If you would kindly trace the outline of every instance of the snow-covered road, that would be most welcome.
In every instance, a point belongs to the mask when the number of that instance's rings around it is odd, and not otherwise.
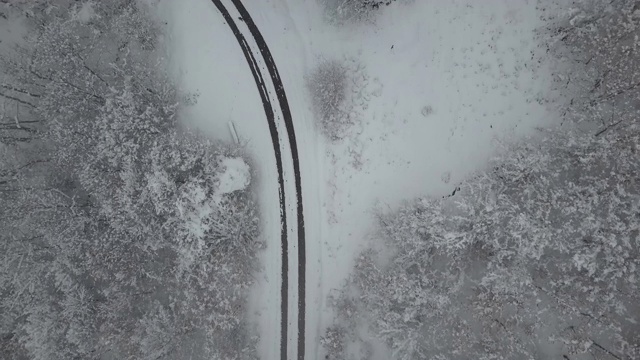
[[[527,135],[555,119],[553,104],[539,102],[541,92],[552,98],[554,84],[542,50],[534,39],[535,28],[540,27],[538,2],[530,0],[457,0],[448,2],[427,0],[383,8],[376,23],[339,26],[327,24],[323,9],[316,1],[266,0],[243,3],[270,49],[287,97],[297,143],[301,191],[297,192],[289,138],[281,138],[282,166],[288,233],[287,255],[299,254],[296,195],[301,193],[304,210],[306,273],[304,344],[306,359],[323,359],[320,339],[333,314],[326,297],[339,287],[352,268],[354,255],[371,244],[370,231],[375,221],[371,209],[377,205],[392,208],[405,199],[421,195],[450,195],[458,181],[484,166],[502,140]],[[260,338],[259,349],[262,359],[281,359],[282,268],[288,268],[288,303],[286,313],[288,359],[297,358],[299,319],[297,256],[289,256],[289,262],[282,264],[279,184],[276,158],[262,98],[238,41],[212,0],[166,1],[172,71],[186,91],[199,92],[198,104],[183,111],[183,117],[216,138],[230,140],[226,123],[233,119],[240,135],[256,159],[257,185],[263,216],[263,233],[268,246],[262,255],[263,269],[253,295],[252,312]],[[306,75],[323,59],[337,59],[349,65],[352,83],[352,112],[360,122],[342,143],[330,144],[317,131],[305,82]],[[221,0],[254,54],[261,54],[259,46],[231,0]],[[277,89],[268,80],[266,92],[275,111],[280,111]],[[257,65],[262,75],[271,78],[267,63],[256,56]],[[278,134],[287,134],[287,126],[282,119],[276,120]],[[382,349],[375,358],[386,359]]]
[[[273,144],[278,174],[278,187],[280,211],[281,265],[281,283],[280,359],[294,358],[304,359],[305,307],[305,233],[300,170],[295,130],[285,90],[267,44],[248,12],[240,0],[211,0],[218,10],[235,36],[248,64],[261,97]],[[288,281],[295,278],[298,281]]]
[[[221,117],[220,109],[228,109],[232,113],[223,115],[226,119],[235,121],[240,138],[256,156],[257,185],[263,216],[262,233],[268,246],[263,256],[264,271],[259,275],[262,280],[256,289],[253,305],[255,319],[259,325],[257,331],[261,336],[260,352],[262,357],[272,359],[292,359],[298,357],[298,348],[304,345],[304,318],[297,315],[304,310],[304,227],[300,179],[294,129],[284,89],[279,79],[278,71],[258,30],[252,23],[249,14],[239,1],[231,0],[193,1],[186,4],[165,3],[166,18],[184,17],[198,20],[189,24],[199,24],[198,29],[184,29],[184,22],[179,30],[169,30],[170,42],[179,49],[175,53],[170,51],[167,56],[176,57],[188,49],[190,56],[205,60],[212,57],[206,46],[195,46],[189,42],[193,37],[180,38],[183,30],[206,33],[205,43],[225,44],[215,50],[223,49],[225,54],[211,63],[182,68],[181,63],[172,59],[177,66],[173,70],[179,79],[190,78],[187,89],[199,92],[198,84],[206,88],[205,100],[200,92],[199,104],[209,101],[219,106],[212,111],[199,112],[197,106],[184,111],[183,116],[190,118],[191,123],[206,129],[216,137],[225,138],[223,126],[212,124],[210,120]],[[220,71],[233,76],[236,86],[227,80],[227,86],[244,89],[241,94],[233,93],[233,99],[227,97],[229,92],[212,93],[210,82],[216,82],[220,77]],[[194,73],[191,78],[190,70],[203,68],[207,71]],[[193,54],[198,51],[204,50],[207,54]],[[299,352],[304,357],[304,349]]]

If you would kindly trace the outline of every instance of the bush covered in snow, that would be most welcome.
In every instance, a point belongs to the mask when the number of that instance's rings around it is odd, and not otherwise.
[[[245,326],[246,297],[259,246],[257,208],[249,188],[250,171],[241,149],[209,142],[177,126],[178,97],[156,58],[158,29],[143,7],[134,1],[117,0],[105,2],[60,3],[58,7],[39,1],[29,8],[36,28],[21,61],[6,60],[8,76],[3,89],[31,112],[17,123],[0,127],[0,229],[0,356],[4,359],[158,359],[162,358],[255,359],[254,340]]]
[[[344,63],[336,60],[321,60],[317,66],[307,77],[306,81],[319,129],[331,140],[335,141],[340,139],[346,135],[348,129],[352,126],[354,122],[349,110],[350,105],[349,101],[351,88],[350,73]]]
[[[388,6],[397,0],[320,0],[325,8],[326,14],[330,22],[338,24],[354,21],[370,20],[373,12],[384,6]]]
[[[638,150],[640,143],[640,127],[637,123],[623,131],[611,131],[605,140],[580,133],[550,135],[545,141],[511,149],[511,153],[492,170],[463,183],[455,196],[438,199],[422,199],[408,203],[397,212],[379,215],[380,237],[393,251],[388,263],[380,263],[373,252],[364,253],[358,260],[346,297],[357,305],[358,318],[339,316],[337,326],[347,328],[365,318],[372,332],[387,343],[398,359],[435,358],[439,359],[552,358],[585,353],[600,357],[609,352],[619,359],[640,357],[639,320],[640,289],[638,283],[640,264],[640,188],[636,174],[640,173]],[[340,343],[333,339],[328,345]],[[336,351],[329,345],[328,353]]]

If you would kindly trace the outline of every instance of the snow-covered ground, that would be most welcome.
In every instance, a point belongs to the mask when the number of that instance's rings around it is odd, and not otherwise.
[[[424,0],[384,7],[375,23],[335,27],[325,21],[322,8],[314,1],[282,0],[244,1],[271,50],[287,92],[299,147],[307,239],[307,359],[321,358],[319,338],[332,315],[326,300],[332,289],[338,288],[351,269],[354,255],[366,246],[373,223],[372,210],[375,206],[394,207],[402,200],[421,195],[441,196],[453,192],[456,182],[485,165],[501,140],[533,133],[535,127],[547,125],[557,119],[552,103],[545,104],[542,98],[553,98],[550,70],[544,59],[546,49],[539,49],[534,39],[534,30],[541,26],[535,0],[450,1]],[[161,8],[168,22],[170,68],[184,90],[199,93],[198,104],[182,112],[184,119],[214,137],[232,141],[227,124],[231,119],[235,122],[241,141],[246,142],[258,165],[258,184],[266,234],[272,233],[279,224],[278,195],[274,187],[276,172],[271,140],[259,96],[245,60],[236,41],[212,3],[207,0],[166,1]],[[362,121],[342,143],[330,144],[316,130],[304,78],[322,58],[344,60],[353,73],[352,115]],[[265,270],[255,291],[254,310],[261,336],[260,351],[265,359],[276,357],[278,348],[280,243],[278,239],[267,239],[268,247],[263,256]]]

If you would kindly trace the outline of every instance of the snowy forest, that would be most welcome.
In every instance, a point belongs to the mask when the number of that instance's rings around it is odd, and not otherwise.
[[[259,120],[266,130],[265,111],[253,83],[208,81],[220,100],[182,89],[169,70],[170,45],[173,26],[157,9],[173,0],[0,0],[0,31],[19,21],[24,34],[0,40],[0,360],[124,359],[270,359],[261,353],[276,349],[284,360],[302,344],[308,346],[297,359],[365,360],[388,359],[567,359],[640,360],[640,0],[535,0],[536,10],[545,26],[536,29],[534,41],[553,65],[553,94],[535,93],[525,101],[541,105],[560,104],[560,117],[520,138],[494,136],[497,149],[490,162],[470,175],[442,174],[446,196],[404,197],[398,207],[381,202],[364,212],[356,198],[368,191],[365,173],[389,193],[394,189],[383,177],[371,157],[381,153],[402,154],[403,130],[414,133],[418,122],[438,128],[437,119],[449,120],[443,99],[426,92],[414,119],[400,113],[417,88],[387,87],[383,73],[397,70],[403,85],[415,80],[426,87],[445,76],[416,79],[442,62],[452,64],[448,80],[472,94],[471,82],[461,81],[475,71],[485,87],[507,93],[522,85],[517,75],[500,87],[478,71],[491,69],[506,77],[510,66],[527,75],[537,73],[512,59],[488,65],[472,56],[512,53],[469,47],[455,60],[436,54],[420,69],[399,69],[424,57],[421,46],[455,48],[451,38],[431,34],[428,27],[411,29],[413,38],[388,40],[385,30],[374,26],[382,15],[397,16],[421,0],[243,0],[264,32],[287,89],[300,153],[300,200],[304,192],[306,235],[306,265],[292,260],[291,275],[303,268],[301,279],[277,272],[290,265],[264,256],[281,253],[279,239],[267,239],[266,228],[296,236],[279,227],[284,211],[262,200],[285,195],[259,193],[275,170],[259,172],[276,161],[268,134],[235,133],[236,141],[225,141],[191,125],[188,109],[210,102],[204,113],[225,126],[237,121],[239,130],[255,127],[251,119],[208,112],[225,102],[243,111],[257,104]],[[221,73],[250,72],[230,31],[224,28],[234,47],[215,52]],[[461,22],[472,18],[461,1],[435,16]],[[420,167],[415,158],[432,156],[425,150],[412,159],[378,156],[381,163]],[[279,311],[297,315],[281,337]],[[362,239],[360,216],[371,216],[370,238]],[[459,93],[453,107],[483,108]],[[444,134],[426,134],[414,151],[435,138],[454,138]],[[306,322],[307,338],[295,339],[296,326]],[[511,31],[507,28],[482,35],[493,40]],[[234,104],[225,95],[236,91],[247,97]],[[313,53],[310,48],[335,48],[344,47],[331,54]],[[362,32],[381,48],[361,46]],[[441,84],[444,98],[461,89]],[[422,33],[432,36],[433,45],[418,44]],[[538,54],[531,53],[530,66],[542,68]],[[188,23],[199,24],[197,14],[185,12]],[[286,291],[303,296],[287,305]],[[211,29],[201,30],[205,37],[224,37]],[[208,24],[229,19],[202,16]],[[514,10],[507,21],[524,22]],[[492,16],[482,20],[497,23],[507,20]],[[564,11],[549,11],[544,4],[553,4]],[[240,17],[239,30],[252,29]],[[293,290],[307,281],[306,292]],[[414,184],[429,183],[416,176]],[[196,71],[192,78],[210,74]],[[184,8],[197,2],[184,0]]]
[[[249,161],[241,148],[210,141],[178,125],[178,108],[188,106],[193,97],[179,93],[166,76],[162,62],[161,25],[141,2],[116,0],[99,2],[52,1],[4,2],[2,10],[7,16],[24,16],[29,27],[27,40],[2,57],[0,92],[3,108],[0,137],[0,359],[171,359],[205,358],[210,359],[255,358],[253,340],[245,325],[245,303],[258,248],[258,215],[250,187]]]
[[[440,198],[427,197],[406,201],[399,209],[390,211],[381,205],[377,210],[376,240],[385,244],[385,248],[374,247],[359,254],[354,271],[342,288],[331,295],[331,303],[336,312],[334,323],[326,329],[321,341],[330,359],[370,359],[373,355],[374,342],[381,339],[390,349],[389,357],[398,359],[640,359],[640,199],[640,37],[640,3],[634,0],[608,1],[577,1],[567,14],[545,14],[549,26],[537,34],[557,63],[557,84],[567,96],[562,123],[542,130],[522,143],[503,143],[501,152],[488,167],[459,184],[451,195]]]

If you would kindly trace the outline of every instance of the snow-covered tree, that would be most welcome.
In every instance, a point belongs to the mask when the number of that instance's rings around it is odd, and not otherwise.
[[[570,100],[565,114],[581,122],[594,124],[602,131],[637,120],[638,112],[637,103],[639,98],[640,76],[638,51],[640,31],[640,6],[637,1],[631,0],[600,1],[583,0],[574,2],[567,12],[547,12],[551,30],[543,33],[548,42],[548,46],[559,59],[557,79]]]
[[[4,142],[0,150],[12,156],[3,157],[0,166],[1,261],[0,288],[0,355],[7,358],[23,355],[31,359],[170,358],[255,358],[255,348],[245,323],[246,298],[259,244],[257,208],[249,188],[251,173],[242,149],[212,142],[179,127],[176,114],[181,101],[159,62],[156,34],[161,31],[142,2],[122,0],[106,2],[37,2],[28,7],[35,28],[20,60],[4,59],[12,83],[20,83],[25,92],[33,92],[31,120],[38,123],[37,142]]]
[[[640,300],[637,279],[640,262],[640,188],[635,177],[640,171],[637,153],[640,142],[640,129],[635,125],[602,137],[579,133],[549,134],[542,140],[511,148],[492,170],[463,183],[455,196],[442,199],[422,199],[408,203],[397,212],[380,215],[381,238],[389,243],[393,253],[388,263],[380,264],[372,253],[362,254],[350,284],[360,292],[359,300],[375,333],[389,344],[397,358],[513,358],[536,358],[547,352],[556,356],[587,352],[599,356],[605,351],[621,358],[638,356],[638,304]]]
[[[638,51],[640,8],[637,1],[584,1],[575,1],[568,12],[545,11],[544,20],[550,24],[541,38],[548,40],[549,53],[557,57],[557,81],[568,98],[563,127],[546,130],[521,145],[509,145],[489,169],[462,183],[455,195],[441,199],[420,199],[408,202],[395,212],[379,214],[380,239],[389,244],[389,254],[380,258],[370,250],[361,255],[343,296],[357,304],[358,318],[337,315],[337,326],[348,328],[363,323],[390,346],[395,358],[473,359],[502,359],[573,358],[584,354],[597,358],[630,359],[640,357],[638,276],[640,263],[640,189],[638,181],[640,140]],[[346,341],[357,341],[348,332]]]

